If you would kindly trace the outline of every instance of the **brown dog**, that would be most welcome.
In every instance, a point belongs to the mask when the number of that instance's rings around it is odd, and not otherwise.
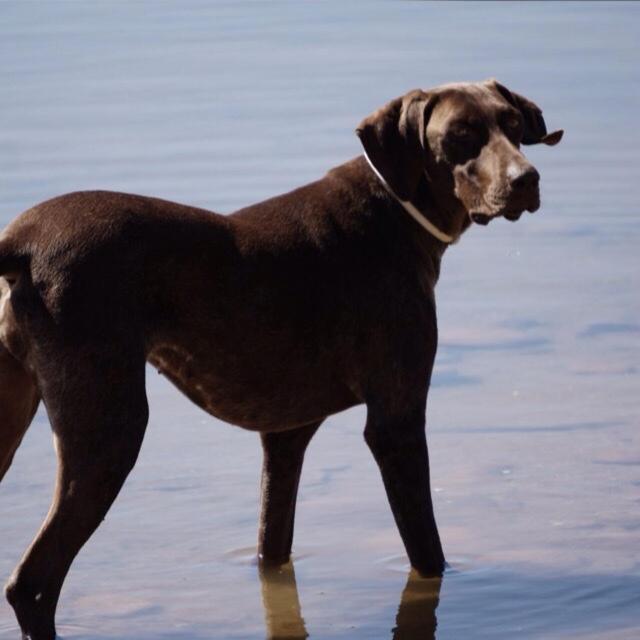
[[[0,239],[0,340],[0,479],[6,471],[42,397],[53,429],[59,463],[55,497],[46,520],[5,590],[25,637],[40,640],[54,639],[54,615],[61,586],[76,554],[101,522],[135,463],[147,423],[145,362],[153,364],[204,410],[228,422],[260,432],[264,450],[263,488],[258,551],[264,562],[286,562],[291,549],[297,488],[306,445],[326,416],[364,402],[369,410],[364,436],[380,468],[392,510],[412,565],[424,575],[441,575],[445,563],[432,509],[425,427],[426,398],[437,342],[434,290],[444,249],[474,221],[485,223],[500,215],[512,220],[539,207],[538,174],[521,153],[520,144],[557,143],[563,132],[548,134],[539,108],[495,81],[412,91],[365,118],[357,131],[366,153],[306,186],[226,216],[152,198],[108,192],[78,192],[55,198],[28,210],[7,227]]]

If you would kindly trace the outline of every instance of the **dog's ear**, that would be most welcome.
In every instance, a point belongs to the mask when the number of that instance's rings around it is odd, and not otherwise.
[[[426,165],[426,128],[429,116],[434,106],[434,98],[429,94],[420,90],[416,90],[390,102],[363,120],[356,130],[367,156],[397,196],[403,200],[411,200],[415,192]]]
[[[542,111],[536,104],[524,97],[516,93],[511,91],[494,79],[487,81],[501,94],[504,99],[521,112],[524,122],[524,128],[522,144],[529,145],[541,143],[551,146],[555,145],[562,139],[564,131],[558,130],[551,133],[547,133],[546,125],[542,115]]]

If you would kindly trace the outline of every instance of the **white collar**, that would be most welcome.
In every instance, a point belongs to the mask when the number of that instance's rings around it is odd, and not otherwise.
[[[402,206],[411,216],[419,224],[435,238],[446,244],[453,244],[457,242],[459,238],[446,234],[437,227],[409,201],[401,200],[395,193],[374,165],[365,151],[363,151],[365,159],[376,176],[385,188]]]

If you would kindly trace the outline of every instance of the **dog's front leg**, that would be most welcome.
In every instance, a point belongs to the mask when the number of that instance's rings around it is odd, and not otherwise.
[[[289,560],[292,544],[296,501],[299,481],[305,452],[309,442],[322,422],[318,422],[290,431],[261,434],[263,449],[263,461],[258,550],[260,560],[268,564],[283,564]]]
[[[393,415],[378,408],[369,407],[367,423],[365,430],[365,439],[373,454],[380,469],[393,514],[412,566],[423,576],[439,576],[444,572],[445,561],[435,520],[431,498],[429,464],[425,428],[424,409],[404,412],[400,415]]]

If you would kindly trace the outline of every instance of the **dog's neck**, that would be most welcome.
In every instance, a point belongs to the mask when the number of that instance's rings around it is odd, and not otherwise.
[[[362,155],[335,169],[336,175],[350,183],[357,189],[353,192],[358,194],[358,204],[352,211],[359,211],[355,223],[363,234],[370,233],[376,238],[373,242],[392,243],[400,261],[406,256],[413,255],[415,259],[411,267],[425,284],[425,290],[433,290],[439,277],[442,257],[449,244],[439,240],[423,228],[410,216],[397,198],[393,196],[371,169]],[[449,216],[446,212],[444,199],[435,198],[425,178],[424,184],[418,189],[414,203],[422,211],[429,211],[431,220],[447,233],[458,235],[465,229],[461,215]],[[374,215],[361,215],[365,211]]]
[[[411,201],[418,211],[422,212],[440,229],[455,241],[447,243],[445,247],[458,241],[463,233],[468,229],[471,223],[469,215],[454,195],[452,184],[450,190],[442,189],[436,189],[425,172]]]
[[[468,217],[455,197],[439,193],[431,187],[429,178],[425,171],[412,200],[402,200],[394,191],[365,152],[363,152],[364,159],[378,180],[389,194],[399,203],[409,216],[429,234],[438,241],[444,245],[443,251],[448,245],[457,243],[460,237],[469,225]]]
[[[411,200],[403,200],[393,189],[368,155],[366,151],[363,151],[364,158],[372,171],[383,186],[398,202],[405,210],[425,231],[444,244],[455,244],[460,237],[457,235],[451,235],[443,230],[429,219],[429,215],[425,209],[420,210]]]

